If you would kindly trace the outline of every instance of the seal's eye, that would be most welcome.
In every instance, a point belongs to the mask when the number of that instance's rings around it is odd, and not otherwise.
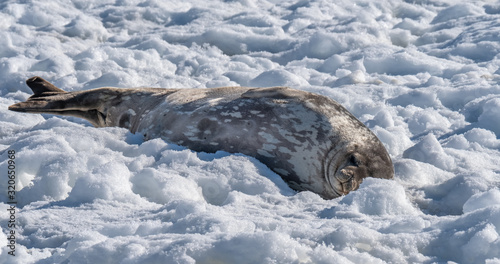
[[[359,166],[360,164],[359,160],[357,159],[355,155],[351,155],[349,159],[349,163],[355,166]]]

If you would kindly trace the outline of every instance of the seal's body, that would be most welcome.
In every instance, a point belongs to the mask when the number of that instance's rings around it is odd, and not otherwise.
[[[26,101],[9,106],[10,110],[34,113],[46,113],[77,116],[88,120],[96,127],[117,126],[128,128],[132,133],[143,133],[145,140],[160,137],[170,142],[185,146],[195,151],[212,152],[221,150],[233,153],[242,153],[256,158],[278,174],[295,190],[307,190],[317,193],[327,199],[335,198],[356,189],[364,177],[392,178],[394,173],[391,160],[384,146],[370,130],[338,103],[324,96],[284,87],[258,88],[231,87],[207,89],[161,89],[149,88],[133,89],[101,88],[79,92],[65,92],[39,77],[28,78],[27,83],[35,94]]]

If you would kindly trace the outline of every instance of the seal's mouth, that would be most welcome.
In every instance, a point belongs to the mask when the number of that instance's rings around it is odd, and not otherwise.
[[[332,188],[334,192],[337,196],[341,196],[345,195],[354,190],[358,189],[362,179],[366,177],[367,173],[366,169],[363,162],[363,158],[359,154],[355,153],[347,154],[343,165],[339,166],[334,172],[334,174],[329,176],[329,181]]]
[[[351,191],[355,190],[359,187],[359,183],[356,176],[356,170],[359,168],[355,166],[346,166],[340,170],[335,174],[334,181],[332,185],[333,188],[336,193],[340,196],[348,194]]]
[[[370,177],[386,179],[392,179],[394,176],[394,168],[389,155],[383,145],[379,141],[375,141],[375,145],[359,145],[345,146],[331,149],[327,154],[323,163],[326,180],[329,184],[328,188],[329,194],[334,198],[348,194],[350,192],[358,189],[364,178]],[[338,151],[338,149],[344,149],[348,151]]]

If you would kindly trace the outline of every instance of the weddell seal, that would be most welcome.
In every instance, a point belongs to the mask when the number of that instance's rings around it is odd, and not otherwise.
[[[220,150],[232,153],[240,153],[254,157],[279,175],[294,189],[298,191],[309,190],[326,199],[336,198],[358,188],[364,178],[371,177],[388,179],[393,178],[394,170],[391,160],[384,146],[370,130],[343,107],[333,100],[324,96],[285,87],[258,88],[230,87],[203,89],[180,89],[140,88],[122,89],[104,87],[85,91],[67,92],[58,88],[40,77],[32,77],[26,81],[34,94],[27,100],[10,106],[8,110],[31,113],[44,113],[73,116],[86,119],[96,127],[117,126],[127,128],[133,133],[142,133],[145,140],[160,137],[165,140],[199,152],[215,152]]]

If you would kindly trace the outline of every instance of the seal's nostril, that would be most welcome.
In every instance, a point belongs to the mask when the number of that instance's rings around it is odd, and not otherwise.
[[[340,169],[340,173],[338,173],[337,178],[341,183],[347,182],[348,181],[354,177],[354,171],[350,169],[346,168],[345,168],[341,170]]]

